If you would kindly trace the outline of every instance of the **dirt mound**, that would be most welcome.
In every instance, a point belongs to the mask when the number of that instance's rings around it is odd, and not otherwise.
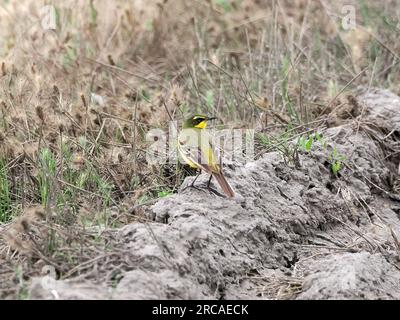
[[[146,213],[153,222],[129,224],[120,230],[118,236],[125,246],[131,271],[123,272],[112,287],[77,280],[55,281],[48,277],[35,279],[30,290],[31,298],[62,298],[171,299],[236,298],[361,299],[400,298],[399,243],[400,234],[399,195],[395,187],[398,176],[399,157],[394,148],[398,147],[400,124],[400,98],[387,91],[383,90],[361,90],[355,97],[361,107],[360,116],[344,125],[327,129],[323,134],[326,146],[314,146],[311,152],[300,152],[297,165],[292,167],[283,163],[280,153],[268,153],[258,160],[239,167],[226,168],[226,175],[238,195],[234,200],[220,198],[206,191],[189,188],[176,195],[160,200]],[[332,173],[332,162],[340,161],[340,170],[336,175]],[[206,183],[208,178],[204,174],[197,181]]]
[[[309,274],[305,279],[303,286],[303,291],[298,298],[303,299],[328,299],[332,298],[343,299],[376,299],[380,298],[395,299],[400,299],[399,286],[399,271],[393,266],[388,263],[382,255],[378,254],[371,254],[367,252],[360,252],[356,253],[349,253],[338,255],[332,255],[318,261],[314,265],[310,266]]]

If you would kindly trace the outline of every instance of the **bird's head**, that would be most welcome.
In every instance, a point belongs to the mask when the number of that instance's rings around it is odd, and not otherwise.
[[[203,129],[206,127],[207,123],[207,121],[212,120],[217,118],[213,117],[210,117],[203,115],[195,115],[184,121],[183,128],[194,128]]]

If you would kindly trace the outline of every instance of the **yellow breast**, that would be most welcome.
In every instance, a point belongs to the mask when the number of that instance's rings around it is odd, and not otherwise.
[[[206,171],[218,172],[221,170],[216,162],[216,158],[211,144],[211,138],[207,132],[200,129],[188,128],[182,130],[179,135],[178,140],[178,149],[180,154],[185,162],[189,165],[194,168],[198,168],[205,169],[204,167],[210,168]]]

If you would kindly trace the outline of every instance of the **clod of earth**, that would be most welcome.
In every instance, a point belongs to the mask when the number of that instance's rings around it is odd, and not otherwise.
[[[118,236],[125,246],[126,261],[130,261],[130,270],[122,272],[112,287],[78,279],[50,281],[46,278],[35,278],[31,285],[30,294],[32,299],[60,297],[64,299],[87,298],[140,299],[220,299],[256,298],[301,299],[400,299],[400,261],[399,257],[400,221],[398,211],[400,197],[394,186],[398,180],[399,157],[392,147],[400,142],[400,98],[385,90],[372,89],[368,91],[361,88],[356,96],[360,109],[357,118],[335,127],[328,128],[324,134],[329,148],[336,146],[338,152],[346,157],[339,175],[335,176],[326,160],[326,150],[317,150],[299,155],[300,168],[286,166],[277,152],[266,153],[261,159],[243,166],[225,169],[227,177],[239,195],[235,200],[223,199],[205,191],[188,188],[180,193],[160,200],[148,210],[147,215],[154,222],[130,224],[119,230]],[[198,181],[206,184],[207,178],[204,174]],[[184,183],[190,183],[190,177]]]

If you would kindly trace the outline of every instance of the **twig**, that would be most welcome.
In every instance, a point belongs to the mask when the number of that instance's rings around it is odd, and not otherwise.
[[[369,66],[368,66],[361,71],[348,82],[340,91],[325,107],[320,113],[319,116],[323,115],[327,109],[331,106],[333,102],[335,102],[338,97],[349,87],[352,83],[366,71],[369,69]]]

